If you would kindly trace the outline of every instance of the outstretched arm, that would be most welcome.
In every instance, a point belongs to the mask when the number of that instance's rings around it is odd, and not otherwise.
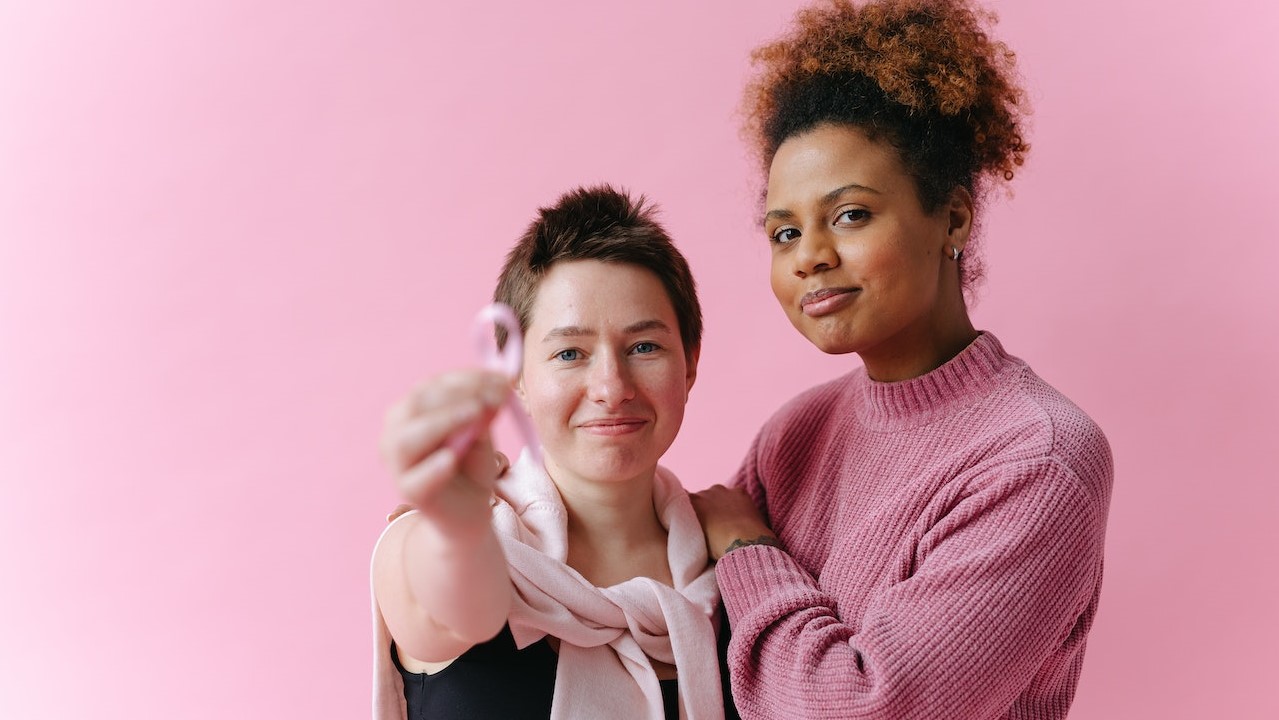
[[[431,662],[449,660],[500,632],[510,609],[511,585],[504,556],[490,524],[492,490],[497,470],[487,428],[509,391],[509,380],[499,374],[477,371],[448,373],[420,386],[389,411],[382,438],[382,452],[394,475],[402,496],[417,509],[394,520],[384,532],[374,553],[372,574],[375,598],[395,642],[410,657]],[[450,448],[450,438],[475,430],[475,440],[466,448]]]

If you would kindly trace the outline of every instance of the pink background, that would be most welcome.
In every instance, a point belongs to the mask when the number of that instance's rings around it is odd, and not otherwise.
[[[701,371],[683,434],[666,460],[694,489],[728,477],[758,426],[783,399],[856,361],[822,356],[791,330],[766,286],[767,246],[752,224],[755,186],[733,118],[750,48],[778,31],[795,1],[485,3],[341,2],[12,0],[0,4],[0,717],[9,718],[366,717],[369,667],[367,556],[396,496],[374,450],[384,408],[416,380],[469,361],[468,319],[489,293],[501,255],[538,207],[575,183],[609,180],[652,195],[693,266],[703,292],[708,327]],[[1179,4],[1150,0],[1002,1],[1000,35],[1018,50],[1035,109],[1030,166],[984,216],[990,272],[974,317],[1101,422],[1114,447],[1117,468],[1103,601],[1072,718],[1279,718],[1278,669],[1279,529],[1274,448],[1279,385],[1274,198],[1279,157],[1279,16],[1271,0]]]

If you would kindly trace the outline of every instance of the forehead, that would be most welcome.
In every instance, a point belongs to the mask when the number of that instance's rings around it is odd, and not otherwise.
[[[871,139],[861,130],[852,126],[823,125],[787,139],[778,149],[769,168],[767,206],[772,210],[778,203],[789,204],[808,202],[821,198],[834,189],[852,184],[873,188],[884,194],[912,188],[911,181],[896,151],[887,142]]]
[[[556,263],[542,278],[532,305],[529,320],[530,328],[572,325],[588,327],[629,325],[638,320],[659,319],[674,327],[675,311],[664,285],[655,273],[638,265],[590,260],[575,260]]]

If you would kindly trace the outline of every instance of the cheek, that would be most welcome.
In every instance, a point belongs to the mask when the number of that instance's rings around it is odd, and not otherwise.
[[[668,411],[673,406],[683,406],[687,399],[686,366],[682,361],[672,360],[668,362],[656,362],[637,368],[633,377],[640,389],[644,398],[650,403]]]
[[[775,297],[784,308],[789,308],[791,304],[788,299],[791,291],[790,275],[786,270],[782,261],[775,256],[770,267],[770,285]]]
[[[689,391],[687,379],[687,367],[683,362],[673,363],[673,366],[663,379],[663,392],[662,401],[668,412],[678,418],[682,418],[689,396]]]
[[[895,238],[876,246],[863,257],[862,266],[868,278],[872,278],[882,292],[889,294],[904,290],[915,282],[919,265],[919,258],[916,253]]]
[[[552,376],[535,373],[526,373],[524,379],[524,404],[540,433],[556,428],[572,410],[570,392],[563,381]]]

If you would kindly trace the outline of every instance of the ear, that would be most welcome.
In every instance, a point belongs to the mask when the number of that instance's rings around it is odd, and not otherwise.
[[[971,233],[974,207],[972,196],[966,188],[959,186],[952,191],[946,207],[947,227],[947,244],[956,247],[962,252],[965,248]]]
[[[527,415],[529,412],[528,404],[523,379],[522,371],[517,377],[511,380],[512,390],[519,399],[522,407]]]
[[[688,356],[686,371],[686,397],[691,391],[696,379],[701,347],[699,343]]]

